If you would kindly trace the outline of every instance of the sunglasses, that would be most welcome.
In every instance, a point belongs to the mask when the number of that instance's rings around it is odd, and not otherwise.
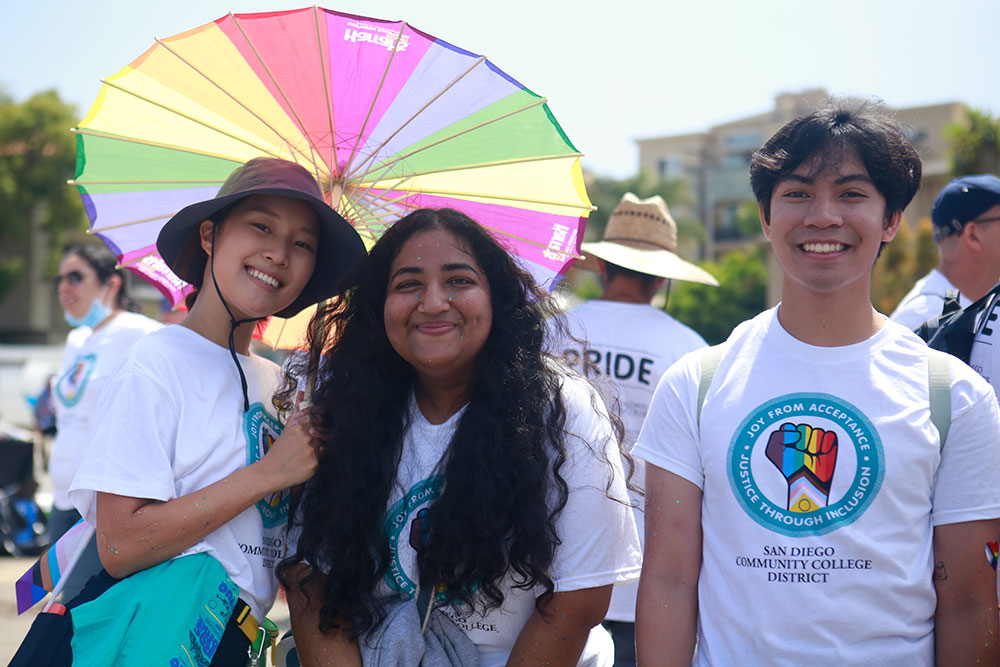
[[[57,291],[63,279],[67,280],[72,286],[79,286],[84,280],[84,276],[79,270],[72,270],[63,275],[57,275],[53,280],[53,286]]]

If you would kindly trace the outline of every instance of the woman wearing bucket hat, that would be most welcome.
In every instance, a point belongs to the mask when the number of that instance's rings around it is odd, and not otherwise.
[[[278,366],[248,352],[254,322],[271,314],[290,316],[309,305],[334,294],[342,276],[364,255],[364,245],[351,226],[325,203],[317,183],[304,168],[283,160],[257,157],[231,173],[215,198],[182,209],[161,230],[157,245],[166,263],[182,278],[200,288],[184,322],[153,333],[131,349],[104,396],[104,418],[98,426],[91,455],[76,476],[69,495],[81,513],[96,528],[99,552],[106,571],[69,605],[73,625],[72,664],[246,664],[248,641],[257,635],[257,622],[272,605],[277,589],[273,566],[282,556],[290,488],[308,479],[315,468],[318,437],[307,410],[296,411],[282,424],[273,413],[271,397],[282,378]]]
[[[625,428],[625,445],[630,449],[636,440],[659,377],[675,361],[688,352],[706,346],[701,336],[660,309],[650,305],[654,297],[670,279],[718,285],[709,273],[677,256],[677,226],[660,196],[643,199],[627,192],[610,216],[602,241],[581,245],[588,258],[576,266],[600,272],[603,290],[601,297],[583,304],[568,313],[566,319],[571,336],[562,338],[555,348],[572,366],[596,382],[609,405],[619,405]],[[634,628],[637,582],[615,586],[605,622],[615,640],[615,667],[635,665]],[[634,491],[631,498],[641,541],[643,535],[643,497]],[[642,461],[636,461],[635,481],[640,488],[643,480]]]

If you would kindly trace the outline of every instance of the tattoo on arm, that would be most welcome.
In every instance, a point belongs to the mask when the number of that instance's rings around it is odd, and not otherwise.
[[[933,575],[933,580],[938,581],[946,580],[948,578],[947,573],[945,566],[943,562],[936,562]]]

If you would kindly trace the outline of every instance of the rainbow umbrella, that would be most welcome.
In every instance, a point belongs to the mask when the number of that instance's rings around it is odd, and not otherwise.
[[[484,58],[402,23],[368,18],[315,8],[255,14],[234,14],[163,40],[104,82],[95,104],[77,128],[78,156],[75,180],[91,222],[91,230],[115,251],[121,263],[153,283],[176,305],[190,288],[167,269],[153,245],[160,227],[182,206],[212,197],[233,168],[258,155],[294,160],[313,171],[330,202],[371,244],[387,226],[413,209],[451,207],[465,213],[492,231],[544,287],[552,289],[578,255],[585,222],[592,208],[583,183],[579,153],[557,123],[545,100]]]

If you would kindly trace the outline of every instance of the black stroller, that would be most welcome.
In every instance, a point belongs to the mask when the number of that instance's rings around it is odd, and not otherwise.
[[[37,487],[33,473],[34,444],[14,437],[0,430],[0,516],[0,552],[15,556],[37,556],[49,546],[49,537],[46,530],[46,518],[33,497]]]

